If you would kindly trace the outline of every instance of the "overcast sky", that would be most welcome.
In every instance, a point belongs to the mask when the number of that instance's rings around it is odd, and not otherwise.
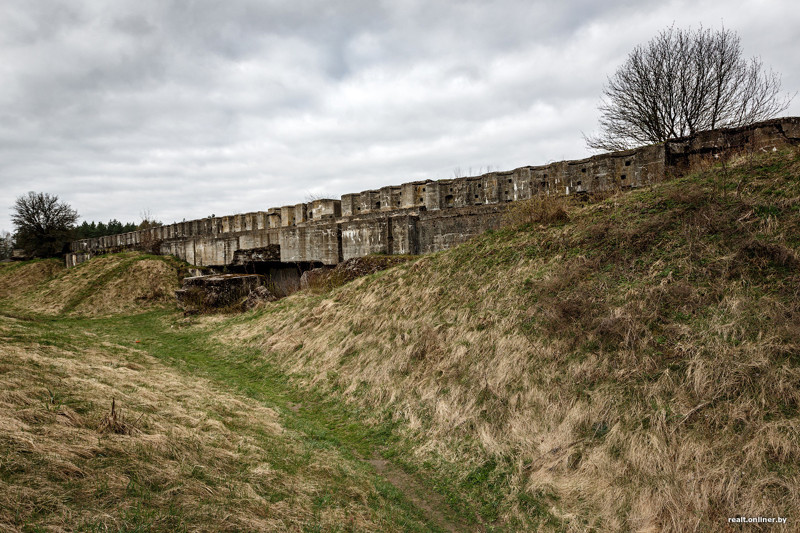
[[[415,180],[450,178],[458,167],[463,174],[587,156],[582,134],[596,131],[597,107],[603,83],[625,59],[628,52],[669,25],[734,29],[740,34],[746,57],[756,55],[783,76],[783,88],[792,93],[800,89],[800,9],[796,0],[708,1],[633,0],[517,1],[269,1],[69,0],[58,1],[2,0],[0,16],[0,229],[13,230],[9,215],[15,198],[31,190],[57,194],[87,220],[139,221],[145,209],[164,223],[259,210],[307,201],[310,196],[333,196]],[[800,96],[785,114],[800,115]]]

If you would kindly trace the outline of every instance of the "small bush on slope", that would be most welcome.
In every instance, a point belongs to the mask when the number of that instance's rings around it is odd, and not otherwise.
[[[321,298],[302,294],[270,307],[251,322],[231,329],[228,338],[250,337],[303,384],[320,386],[351,401],[393,411],[413,443],[404,459],[430,479],[450,481],[450,491],[468,495],[484,522],[513,529],[620,530],[720,530],[729,516],[800,516],[800,419],[800,271],[800,158],[795,150],[741,160],[729,166],[568,211],[568,224],[492,232],[461,247],[355,281]]]

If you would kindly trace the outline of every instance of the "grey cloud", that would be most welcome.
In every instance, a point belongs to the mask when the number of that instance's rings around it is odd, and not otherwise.
[[[800,82],[796,48],[800,18],[791,2],[594,1],[548,2],[504,1],[491,2],[371,1],[314,2],[256,1],[95,1],[69,2],[7,2],[0,23],[0,184],[0,206],[10,206],[16,196],[32,189],[56,193],[76,207],[85,219],[136,219],[145,207],[166,221],[253,210],[303,201],[307,193],[322,191],[335,195],[423,177],[448,178],[455,167],[511,167],[585,155],[580,131],[591,131],[597,122],[596,105],[603,82],[633,46],[671,23],[718,25],[721,20],[741,34],[748,54],[758,54],[784,74],[784,86],[796,89]],[[11,229],[7,212],[1,212],[0,229]]]

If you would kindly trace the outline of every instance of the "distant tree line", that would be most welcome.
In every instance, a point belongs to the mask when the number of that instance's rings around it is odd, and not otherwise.
[[[75,240],[100,237],[135,231],[139,229],[139,225],[133,222],[123,223],[115,219],[111,219],[106,223],[93,221],[89,222],[85,221],[74,228],[74,236]]]

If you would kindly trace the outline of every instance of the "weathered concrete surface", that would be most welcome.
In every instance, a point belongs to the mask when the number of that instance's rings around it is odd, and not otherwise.
[[[349,221],[342,221],[341,227],[343,260],[347,260],[356,257],[361,257],[371,254],[390,254],[389,243],[390,236],[388,232],[389,224],[388,217],[379,213],[361,218],[356,218]]]
[[[271,245],[264,247],[243,248],[234,251],[234,257],[232,264],[236,266],[243,266],[255,263],[263,263],[280,261],[280,247],[277,245]]]
[[[413,253],[422,254],[435,252],[456,246],[489,229],[497,229],[500,225],[506,206],[496,205],[488,206],[472,206],[458,208],[441,212],[421,212],[416,222],[415,247]]]
[[[300,289],[306,289],[316,287],[320,288],[338,286],[351,280],[377,272],[408,261],[411,257],[407,256],[372,255],[365,257],[355,257],[344,261],[333,267],[326,266],[317,268],[304,272],[300,279]]]
[[[263,276],[251,274],[244,275],[240,274],[226,274],[224,275],[210,275],[184,278],[182,288],[176,292],[177,299],[186,310],[210,309],[229,306],[242,300],[258,287],[264,286],[265,281]]]
[[[411,254],[435,252],[458,244],[499,224],[503,208],[507,203],[530,198],[535,195],[551,196],[603,192],[646,186],[682,172],[704,159],[729,156],[744,152],[800,143],[800,118],[792,117],[772,120],[740,128],[711,131],[657,145],[599,155],[580,160],[558,162],[463,178],[420,181],[343,195],[340,200],[324,199],[257,212],[189,221],[130,233],[73,242],[65,261],[71,267],[97,254],[133,248],[173,255],[199,266],[224,266],[273,261],[284,263],[335,265],[345,260],[370,254]],[[299,273],[286,271],[286,286],[299,285]]]

